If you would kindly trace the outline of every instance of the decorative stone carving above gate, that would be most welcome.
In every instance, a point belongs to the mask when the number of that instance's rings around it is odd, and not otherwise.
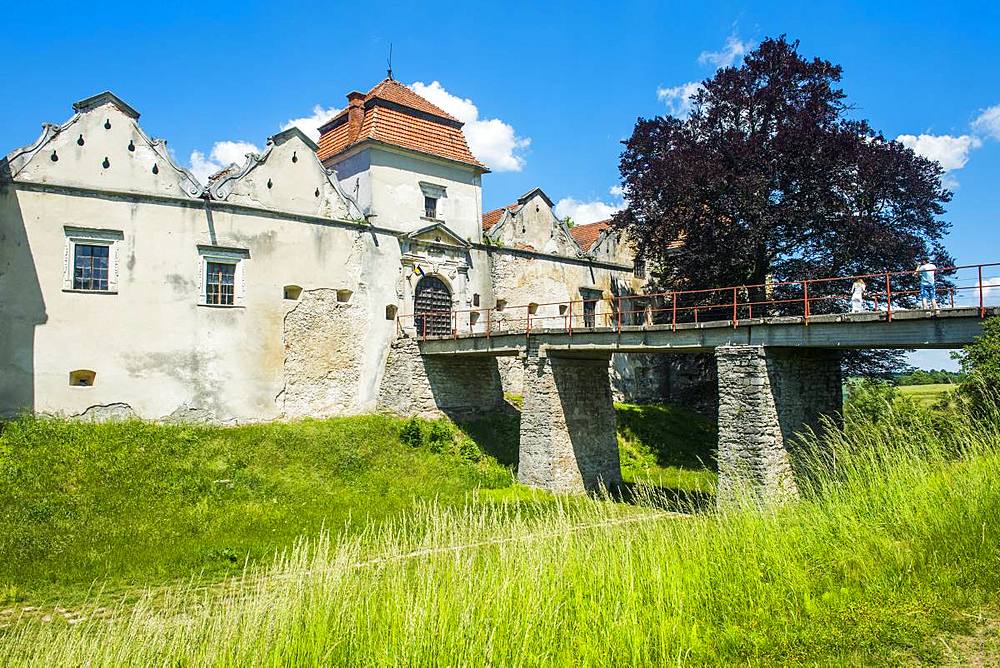
[[[441,222],[415,230],[400,239],[404,282],[402,300],[402,310],[404,314],[412,315],[416,285],[423,276],[434,276],[441,280],[451,293],[451,308],[464,309],[471,301],[468,292],[468,272],[471,265],[470,249],[471,244]],[[404,318],[404,327],[412,328],[413,320]],[[469,326],[466,318],[465,327]]]

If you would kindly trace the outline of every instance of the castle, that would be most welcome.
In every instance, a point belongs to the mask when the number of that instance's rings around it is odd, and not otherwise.
[[[323,126],[318,144],[294,127],[269,138],[264,152],[220,171],[203,184],[174,162],[163,140],[150,138],[139,126],[139,112],[108,91],[73,104],[75,114],[61,126],[46,124],[37,142],[9,153],[0,167],[0,417],[30,411],[101,419],[118,416],[231,423],[388,410],[420,413],[395,397],[393,385],[408,384],[407,373],[391,369],[394,349],[417,333],[479,332],[503,326],[504,306],[526,304],[535,318],[561,317],[552,303],[580,299],[590,326],[611,315],[614,295],[640,293],[645,279],[635,267],[630,246],[604,223],[569,227],[554,214],[552,201],[538,188],[499,210],[482,212],[482,177],[489,171],[469,150],[460,121],[389,77],[366,93],[348,93],[348,106]],[[642,355],[616,355],[612,361],[612,387],[620,398],[655,398],[659,382]],[[514,360],[501,360],[494,372],[507,392],[519,395],[521,366]]]

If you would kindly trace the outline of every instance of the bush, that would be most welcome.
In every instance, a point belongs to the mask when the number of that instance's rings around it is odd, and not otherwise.
[[[400,441],[413,448],[424,449],[434,453],[455,456],[468,463],[478,463],[486,457],[478,444],[447,419],[428,420],[417,417],[411,417],[404,424],[400,432]]]
[[[876,422],[892,413],[897,402],[904,402],[908,400],[889,382],[884,380],[871,378],[851,378],[847,384],[847,396],[844,406],[844,412],[845,422]]]
[[[965,347],[962,352],[954,354],[966,376],[960,387],[960,391],[963,397],[970,402],[973,409],[993,403],[1000,394],[1000,317],[993,317],[983,322],[983,334],[975,339],[973,343]]]

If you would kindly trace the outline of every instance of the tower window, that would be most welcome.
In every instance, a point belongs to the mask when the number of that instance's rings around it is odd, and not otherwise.
[[[425,196],[424,201],[425,217],[435,219],[437,218],[437,198],[433,197]]]

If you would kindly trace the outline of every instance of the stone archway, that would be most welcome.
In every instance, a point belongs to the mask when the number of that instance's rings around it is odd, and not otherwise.
[[[414,318],[417,335],[452,335],[452,298],[451,291],[441,278],[431,275],[422,277],[415,287],[414,294]]]

